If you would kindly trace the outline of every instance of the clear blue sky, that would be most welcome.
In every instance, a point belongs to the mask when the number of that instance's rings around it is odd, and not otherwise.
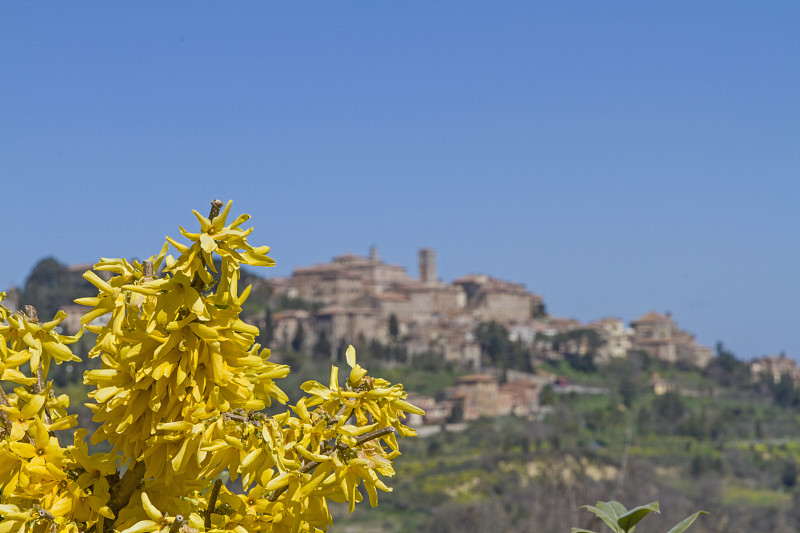
[[[678,324],[709,346],[722,339],[741,359],[782,351],[800,358],[800,2],[180,2],[0,3],[0,213],[0,288],[22,283],[37,261],[50,254],[67,263],[92,262],[102,256],[150,256],[182,224],[194,227],[193,207],[205,213],[212,198],[234,199],[234,211],[253,214],[253,243],[271,245],[279,266],[263,273],[286,276],[295,268],[378,245],[385,260],[406,266],[414,276],[418,248],[436,247],[440,276],[446,281],[476,271],[519,282],[543,296],[552,314],[590,320],[613,314],[629,321],[651,310],[671,311]]]

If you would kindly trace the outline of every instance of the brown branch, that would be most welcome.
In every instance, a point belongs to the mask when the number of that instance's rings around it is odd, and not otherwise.
[[[221,200],[217,199],[213,199],[211,203],[211,208],[209,216],[209,220],[212,221],[217,216],[218,216],[224,204]]]
[[[261,422],[257,420],[253,420],[250,416],[245,415],[241,415],[228,412],[226,412],[222,415],[225,420],[237,420],[242,422],[249,423],[256,427],[261,427]]]
[[[44,392],[46,386],[42,362],[40,359],[40,363],[36,370],[37,381],[34,388],[34,392],[37,394]],[[52,424],[52,418],[48,409],[45,402],[44,409],[44,417],[45,421],[48,425]],[[54,432],[50,430],[50,435],[54,437]]]
[[[143,281],[147,282],[148,281],[152,281],[154,277],[154,273],[153,262],[150,260],[144,260],[142,264],[143,266]]]
[[[28,321],[36,323],[39,321],[37,311],[35,307],[31,305],[24,305],[24,314]]]
[[[176,533],[180,530],[179,529],[184,522],[184,518],[181,514],[175,516],[175,518],[168,531],[168,533]]]
[[[118,482],[113,485],[110,489],[110,494],[108,506],[116,518],[121,509],[127,505],[133,493],[144,478],[145,468],[144,461],[136,462],[133,467],[128,469]]]
[[[387,435],[392,434],[396,431],[394,427],[385,427],[364,435],[357,439],[357,445],[362,445],[367,442],[376,438],[382,437]]]
[[[41,507],[35,504],[33,508],[37,514],[39,519],[44,520],[54,523],[55,517],[52,513]]]
[[[226,412],[222,414],[223,419],[228,420],[235,420],[241,422],[250,424],[257,428],[262,427],[262,421],[270,419],[271,418],[262,413],[252,411],[247,414],[240,414],[232,412]]]
[[[338,423],[340,418],[344,413],[348,407],[345,403],[333,418],[329,421],[327,425],[329,427]]]
[[[360,446],[370,441],[387,435],[395,432],[395,428],[388,426],[371,432],[361,436],[356,441],[355,446]],[[298,471],[300,473],[309,473],[322,463],[317,461],[310,461],[302,466]],[[288,489],[288,485],[275,490],[269,497],[267,501],[273,502]],[[329,456],[335,452],[352,448],[346,444],[339,442],[334,449],[328,451],[323,454]]]
[[[37,367],[36,374],[36,383],[34,384],[35,388],[34,390],[35,394],[39,394],[45,390],[46,385],[43,366],[40,361],[40,365]]]
[[[207,508],[205,514],[204,521],[204,525],[206,529],[211,529],[211,514],[215,512],[216,503],[222,484],[222,479],[217,479],[214,484],[209,499]]]

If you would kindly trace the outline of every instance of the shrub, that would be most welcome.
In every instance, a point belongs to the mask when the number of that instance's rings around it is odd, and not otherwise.
[[[275,381],[289,374],[289,367],[268,361],[270,353],[253,342],[259,330],[238,319],[250,288],[239,291],[240,266],[273,266],[268,247],[252,247],[246,240],[252,229],[239,228],[250,216],[242,215],[226,226],[230,206],[215,200],[209,218],[194,212],[201,226],[197,234],[180,228],[190,246],[169,237],[159,253],[142,262],[103,258],[93,269],[111,274],[106,280],[90,270],[83,276],[99,290],[96,296],[76,300],[91,308],[81,320],[98,338],[88,356],[101,359],[102,367],[85,372],[84,382],[93,387],[90,406],[100,427],[91,437],[92,444],[105,443],[108,451],[89,453],[85,428],[75,431],[72,445],[62,446],[55,434],[74,428],[76,416],[67,414],[68,396],[56,396],[46,378],[51,365],[80,360],[67,346],[79,338],[59,335],[57,326],[66,316],[60,311],[52,322],[40,323],[33,308],[14,314],[0,304],[0,378],[17,385],[13,393],[0,392],[0,482],[2,489],[0,532],[163,532],[235,531],[240,532],[325,530],[332,523],[327,500],[349,502],[350,512],[362,497],[359,487],[362,483],[371,505],[377,505],[377,490],[390,491],[379,476],[393,476],[392,462],[399,454],[396,435],[415,435],[402,422],[407,412],[424,414],[406,401],[402,386],[366,375],[351,345],[346,354],[350,375],[340,384],[337,367],[332,367],[328,386],[312,380],[300,386],[307,395],[288,409],[265,411],[273,402],[284,403],[288,398]],[[230,491],[221,480],[241,478],[242,494]],[[176,259],[167,254],[170,244],[180,252]]]

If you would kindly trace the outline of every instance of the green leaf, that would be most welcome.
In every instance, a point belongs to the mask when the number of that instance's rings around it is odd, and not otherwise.
[[[681,533],[685,531],[701,514],[709,514],[704,511],[699,511],[686,518],[667,532],[668,533]]]
[[[593,531],[592,531],[574,527],[571,529],[571,533],[598,533]]]
[[[625,533],[619,526],[617,522],[618,516],[618,507],[616,508],[609,504],[615,503],[624,510],[624,508],[617,502],[597,502],[597,506],[584,506],[583,508],[588,510],[603,520],[606,525],[616,533]]]
[[[658,502],[652,502],[646,505],[637,507],[627,512],[618,518],[618,523],[622,530],[626,532],[632,531],[636,524],[644,517],[648,514],[653,512],[658,513],[660,512]]]
[[[619,518],[628,512],[624,505],[619,502],[615,501],[609,501],[607,502],[597,502],[597,507],[606,511],[609,515],[614,516],[615,522],[617,522]]]

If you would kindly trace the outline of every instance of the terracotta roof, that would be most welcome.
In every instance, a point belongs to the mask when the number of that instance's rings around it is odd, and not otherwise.
[[[469,284],[473,283],[480,286],[484,293],[500,292],[523,293],[527,295],[532,295],[527,290],[523,284],[514,282],[506,281],[483,274],[470,274],[457,279],[453,283],[454,285]]]
[[[639,323],[655,323],[662,322],[670,320],[670,317],[664,316],[666,315],[661,315],[653,311],[652,311],[633,321],[634,324]]]
[[[572,327],[570,326],[580,327],[581,324],[579,320],[572,318],[562,318],[552,317],[546,322],[550,325],[557,327]]]
[[[488,275],[482,274],[468,274],[453,281],[454,284],[463,283],[486,283],[490,279]]]
[[[334,257],[332,261],[334,263],[345,263],[349,264],[358,263],[373,263],[378,264],[379,262],[370,259],[357,254],[349,253],[348,254],[344,254]]]
[[[326,264],[320,264],[307,267],[298,267],[294,269],[293,274],[294,275],[310,273],[335,272],[344,272],[345,270],[342,266],[338,265]]]
[[[318,310],[316,314],[317,316],[332,315],[374,315],[375,311],[368,307],[355,307],[335,304],[333,305],[326,306]]]
[[[537,389],[537,384],[527,380],[515,380],[513,381],[509,381],[499,386],[501,391],[517,391],[529,389]]]
[[[288,319],[292,318],[296,319],[301,320],[307,319],[309,315],[308,311],[297,309],[290,309],[275,314],[273,317],[274,320]]]
[[[589,326],[616,323],[622,322],[623,321],[619,318],[615,317],[604,317],[588,324],[587,325]]]
[[[320,309],[316,312],[317,316],[324,315],[342,314],[346,314],[348,310],[348,307],[342,305],[336,304],[326,306]]]
[[[388,291],[380,293],[375,293],[373,292],[369,295],[379,300],[388,301],[408,301],[408,296],[403,294],[395,292]]]

